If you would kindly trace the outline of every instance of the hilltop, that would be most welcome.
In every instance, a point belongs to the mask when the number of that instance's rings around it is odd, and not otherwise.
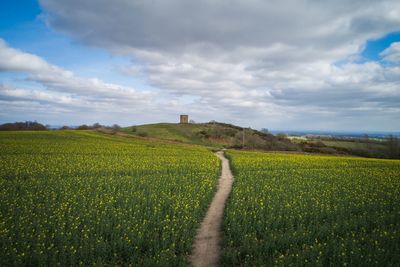
[[[119,129],[123,132],[135,136],[154,138],[164,140],[214,147],[237,148],[244,148],[268,150],[283,150],[298,151],[299,147],[283,136],[279,137],[271,134],[262,132],[249,128],[244,128],[230,124],[217,122],[211,122],[209,123],[192,123],[185,124],[173,123],[161,123],[132,126]],[[244,133],[244,142],[243,139],[243,131]]]

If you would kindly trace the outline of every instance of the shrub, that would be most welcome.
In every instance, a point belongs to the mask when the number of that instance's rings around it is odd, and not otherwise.
[[[141,132],[137,132],[137,135],[143,137],[147,137],[148,135],[148,133],[144,131],[139,131]]]
[[[89,125],[84,124],[79,126],[75,129],[80,130],[87,130],[91,128],[88,126]]]

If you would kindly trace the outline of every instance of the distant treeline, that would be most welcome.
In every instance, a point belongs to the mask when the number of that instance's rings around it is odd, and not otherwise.
[[[99,129],[103,128],[108,129],[112,129],[117,130],[121,128],[118,124],[115,124],[111,126],[102,125],[98,123],[94,123],[93,125],[89,125],[83,124],[75,128],[69,128],[68,126],[64,126],[60,129],[71,129],[82,130]]]
[[[47,127],[42,124],[35,121],[34,122],[30,121],[28,121],[24,122],[7,123],[0,125],[0,130],[3,131],[10,131],[29,130],[38,131],[43,130],[47,130]]]
[[[7,123],[0,125],[0,131],[21,131],[25,130],[30,131],[51,130],[49,126],[46,126],[42,124],[35,121],[27,121],[23,122]],[[119,125],[115,124],[111,126],[108,126],[102,125],[98,123],[94,123],[93,125],[89,125],[83,124],[77,127],[63,126],[57,129],[64,130],[87,130],[104,128],[117,130],[121,128]]]

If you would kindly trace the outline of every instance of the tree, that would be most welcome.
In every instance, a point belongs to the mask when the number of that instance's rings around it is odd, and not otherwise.
[[[102,127],[102,125],[98,123],[94,123],[92,127],[92,128],[97,129]]]
[[[87,130],[91,128],[87,125],[85,124],[84,124],[79,126],[78,125],[77,130]]]
[[[113,130],[118,130],[122,128],[117,124],[113,124],[112,127]]]

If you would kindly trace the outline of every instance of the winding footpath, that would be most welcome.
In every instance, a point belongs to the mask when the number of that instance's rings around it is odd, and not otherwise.
[[[232,189],[233,177],[229,165],[229,161],[224,156],[223,150],[215,153],[222,163],[222,172],[219,180],[218,189],[202,222],[195,238],[192,253],[190,260],[193,266],[198,267],[208,266],[206,267],[218,266],[221,248],[220,246],[221,236],[221,228],[225,203]]]

